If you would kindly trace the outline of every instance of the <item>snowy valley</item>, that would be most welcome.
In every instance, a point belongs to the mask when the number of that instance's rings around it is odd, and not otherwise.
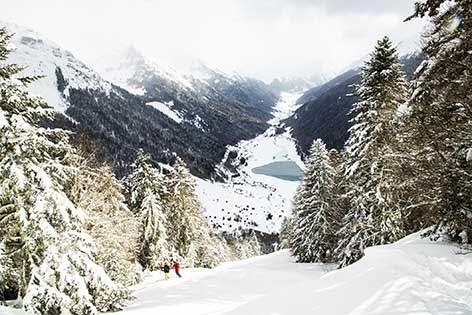
[[[250,140],[244,140],[234,146],[229,146],[222,162],[217,166],[217,170],[228,180],[224,183],[211,182],[197,179],[197,190],[203,205],[204,212],[209,222],[214,228],[229,232],[240,230],[253,229],[270,234],[275,234],[279,233],[283,219],[291,213],[293,197],[301,176],[304,165],[297,151],[295,142],[291,136],[290,131],[279,123],[292,114],[297,109],[296,100],[301,94],[297,92],[284,92],[274,108],[273,114],[274,118],[268,122],[272,125],[264,133]],[[274,163],[289,163],[282,167],[276,164],[275,169],[276,173],[269,175],[257,172],[258,168],[273,164]]]
[[[122,2],[82,0],[71,5],[71,1],[4,0],[0,7],[0,315],[152,315],[472,315],[472,2],[468,0],[402,0],[384,3],[377,1],[256,1],[230,0],[224,2],[176,0]],[[16,20],[34,28],[17,25]]]

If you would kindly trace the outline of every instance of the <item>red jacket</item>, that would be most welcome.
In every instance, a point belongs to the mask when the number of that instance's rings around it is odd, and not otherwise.
[[[174,262],[173,266],[172,266],[176,272],[180,272],[179,271],[180,266],[178,262]]]

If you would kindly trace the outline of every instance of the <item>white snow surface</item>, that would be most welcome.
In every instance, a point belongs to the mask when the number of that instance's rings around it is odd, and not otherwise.
[[[177,111],[172,109],[173,105],[173,101],[168,102],[164,103],[155,101],[156,102],[149,102],[145,104],[148,105],[152,107],[161,112],[173,120],[178,123],[181,123],[183,119],[181,113]]]
[[[304,94],[304,91],[300,92],[281,92],[280,98],[271,114],[275,117],[268,122],[273,125],[279,125],[280,121],[289,117],[301,106],[301,104],[297,104],[297,100]]]
[[[1,108],[0,111],[0,129],[1,129],[6,126],[8,125],[8,121],[4,113],[5,113]]]
[[[472,148],[469,148],[467,152],[466,159],[467,162],[472,162]]]
[[[32,94],[42,96],[49,105],[59,112],[64,113],[67,108],[68,104],[57,88],[56,68],[60,67],[69,87],[85,89],[100,89],[108,94],[112,88],[110,83],[104,80],[94,71],[89,68],[83,63],[77,59],[69,52],[63,49],[53,42],[32,30],[13,24],[0,21],[0,27],[5,27],[9,32],[14,33],[12,40],[12,44],[14,48],[9,57],[8,62],[15,63],[27,68],[19,74],[23,76],[34,75],[40,75],[45,77],[29,85],[28,89]],[[67,97],[68,88],[63,92]]]
[[[276,127],[282,119],[286,118],[297,108],[295,104],[300,93],[284,93],[274,109],[275,118],[271,121],[272,126],[264,133],[251,140],[244,140],[234,146],[228,146],[224,161],[226,160],[230,152],[238,152],[237,161],[244,157],[246,164],[238,166],[237,174],[232,174],[221,162],[219,169],[230,177],[227,183],[218,183],[197,179],[197,192],[203,205],[203,211],[212,226],[224,231],[232,232],[239,228],[246,229],[250,228],[268,233],[279,233],[283,218],[291,213],[292,199],[299,182],[280,179],[274,177],[253,173],[251,169],[274,162],[287,161],[294,161],[302,170],[304,165],[296,149],[296,144],[287,128],[284,133],[276,134]]]
[[[459,315],[472,314],[472,254],[446,242],[433,242],[413,234],[394,244],[368,248],[365,257],[358,262],[341,270],[335,270],[333,266],[318,264],[296,264],[287,250],[236,262],[226,263],[214,269],[181,269],[182,278],[177,278],[172,272],[170,280],[164,282],[161,272],[148,273],[143,282],[132,288],[137,298],[124,311],[116,313],[122,315],[152,315],[156,314],[177,315],[276,315],[302,315],[307,314],[340,315]],[[0,315],[23,315],[24,312],[0,306]]]
[[[130,315],[164,314],[171,315],[185,314],[240,315],[294,315],[312,314],[335,315],[403,315],[407,314],[424,315],[429,314],[433,315],[472,314],[472,260],[469,254],[450,244],[422,239],[415,233],[394,244],[374,247],[367,249],[365,257],[355,264],[340,270],[334,270],[333,266],[317,264],[296,264],[288,251],[280,251],[273,254],[225,264],[212,270],[196,269],[182,271],[183,278],[179,279],[174,276],[168,281],[160,281],[162,276],[159,272],[149,275],[144,282],[135,287],[136,301],[124,311],[117,314]]]

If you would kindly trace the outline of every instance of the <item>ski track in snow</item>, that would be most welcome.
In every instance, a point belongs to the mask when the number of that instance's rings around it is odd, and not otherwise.
[[[427,315],[459,315],[472,314],[472,261],[468,255],[460,255],[457,247],[443,243],[434,243],[428,240],[420,239],[416,233],[392,245],[379,246],[367,249],[366,257],[357,263],[340,270],[334,270],[334,266],[315,264],[296,264],[288,251],[280,251],[273,254],[225,264],[212,270],[198,269],[182,270],[183,279],[173,278],[168,281],[161,281],[162,274],[158,273],[149,274],[144,282],[136,287],[137,300],[119,315],[155,314],[178,315],[182,314],[243,315],[300,315],[307,314],[340,315],[344,314],[355,315]]]

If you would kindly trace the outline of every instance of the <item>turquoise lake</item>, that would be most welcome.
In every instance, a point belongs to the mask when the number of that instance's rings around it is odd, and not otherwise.
[[[293,161],[277,161],[279,162],[274,162],[258,167],[252,169],[252,173],[259,174],[269,176],[289,181],[298,181],[301,179],[303,172],[301,168]]]

